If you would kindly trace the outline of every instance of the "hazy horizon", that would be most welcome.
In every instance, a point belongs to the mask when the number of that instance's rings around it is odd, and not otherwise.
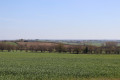
[[[19,0],[21,1],[13,0],[4,0],[0,1],[0,40],[5,40],[24,39],[55,39],[59,40],[65,39],[70,40],[68,39],[77,40],[120,40],[120,14],[120,1],[118,0],[33,0]]]
[[[28,40],[120,40],[120,39],[43,39],[45,38],[42,39],[38,38],[40,39],[34,38],[17,38],[11,39],[13,38],[9,39],[5,38],[7,39],[0,39],[1,40],[21,40],[19,39]]]

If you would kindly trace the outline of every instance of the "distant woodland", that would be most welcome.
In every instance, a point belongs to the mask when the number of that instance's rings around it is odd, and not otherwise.
[[[1,52],[6,51],[10,52],[13,51],[19,51],[34,52],[43,52],[41,53],[45,52],[43,53],[47,52],[52,53],[50,52],[64,53],[79,54],[120,54],[120,46],[118,46],[118,42],[109,41],[103,42],[105,43],[100,46],[92,45],[88,45],[84,44],[82,45],[78,45],[66,44],[59,42],[48,42],[42,41],[44,42],[34,41],[28,41],[30,42],[21,40],[19,41],[0,41],[0,50]]]

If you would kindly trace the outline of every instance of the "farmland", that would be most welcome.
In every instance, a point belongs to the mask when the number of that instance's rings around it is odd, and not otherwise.
[[[76,54],[58,53],[49,53],[27,52],[27,53],[23,51],[24,52],[9,52],[3,51],[5,52],[0,52],[0,79],[3,80],[83,80],[120,80],[120,55],[110,54],[109,55],[103,54]]]

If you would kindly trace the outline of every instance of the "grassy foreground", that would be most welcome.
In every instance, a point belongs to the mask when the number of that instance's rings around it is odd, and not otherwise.
[[[120,55],[101,55],[79,54],[73,54],[47,53],[34,53],[16,52],[0,52],[0,80],[120,80]]]

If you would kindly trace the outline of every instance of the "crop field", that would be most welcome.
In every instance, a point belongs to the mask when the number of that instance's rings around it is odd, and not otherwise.
[[[116,55],[96,54],[73,54],[55,53],[36,53],[28,52],[30,53],[22,52],[0,52],[0,80],[120,80],[120,55]]]

